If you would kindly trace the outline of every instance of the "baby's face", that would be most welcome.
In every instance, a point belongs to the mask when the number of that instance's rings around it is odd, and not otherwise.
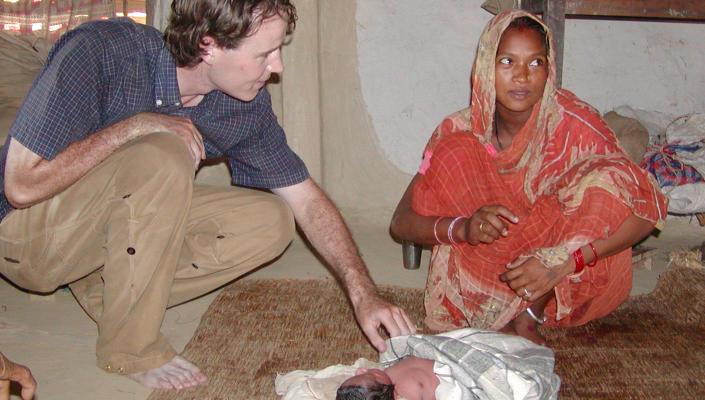
[[[433,361],[419,358],[411,356],[403,359],[389,368],[386,372],[391,378],[394,384],[394,392],[396,400],[404,399],[407,400],[435,400],[435,390],[439,383],[439,381],[433,370]]]

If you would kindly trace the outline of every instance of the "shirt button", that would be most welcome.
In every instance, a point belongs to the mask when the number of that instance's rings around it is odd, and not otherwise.
[[[162,105],[163,104],[162,100],[158,99],[157,99],[155,103],[158,107]]]
[[[173,105],[177,106],[181,106],[181,103],[179,102],[177,102]]]
[[[136,251],[135,250],[133,247],[128,247],[127,249],[127,253],[130,255],[134,255]]]
[[[109,372],[112,370],[112,366],[109,364],[108,363],[105,367],[105,370]]]
[[[124,369],[123,367],[119,367],[118,369],[118,373],[123,374],[125,370]]]

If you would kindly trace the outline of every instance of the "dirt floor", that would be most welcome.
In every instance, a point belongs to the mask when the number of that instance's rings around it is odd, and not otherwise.
[[[38,399],[73,400],[77,399],[110,400],[146,399],[150,391],[123,377],[107,374],[95,366],[94,347],[97,333],[95,325],[80,308],[68,290],[60,290],[49,296],[32,296],[18,290],[6,282],[0,281],[0,350],[12,359],[31,367],[39,383]],[[401,263],[401,246],[392,241],[385,227],[353,226],[352,230],[373,277],[377,283],[413,287],[423,287],[426,276],[429,252],[424,250],[421,269],[417,270],[404,270]],[[658,249],[652,270],[635,270],[633,294],[646,293],[653,289],[659,274],[666,268],[668,252],[680,248],[690,248],[701,244],[705,237],[705,229],[685,218],[671,219],[659,236],[650,238],[643,244]],[[296,240],[280,259],[245,278],[316,278],[331,276],[300,240]],[[217,294],[217,292],[167,311],[162,331],[178,350],[182,350],[198,325],[202,314]]]

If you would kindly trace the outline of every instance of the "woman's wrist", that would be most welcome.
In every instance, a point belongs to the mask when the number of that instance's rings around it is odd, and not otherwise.
[[[466,216],[459,216],[457,217],[437,217],[432,228],[433,234],[436,244],[457,244],[466,243],[468,240],[467,233],[467,227],[466,225],[469,220]]]
[[[593,244],[589,242],[588,244],[577,249],[572,253],[572,257],[568,260],[571,265],[571,273],[576,274],[582,272],[584,268],[589,267],[594,267],[599,259],[598,253]]]
[[[467,242],[464,232],[465,230],[465,223],[468,219],[464,216],[458,216],[453,219],[450,223],[447,230],[449,242],[452,244],[458,244]]]
[[[443,229],[438,227],[443,224],[440,223],[446,218],[439,215],[434,222],[433,229],[433,234],[436,244],[447,244],[447,242],[442,241],[439,230]]]
[[[469,234],[469,224],[471,220],[470,217],[466,217],[458,224],[459,226],[457,236],[456,236],[459,242],[465,243],[469,243],[470,239]]]
[[[575,259],[571,256],[561,268],[559,271],[563,278],[576,273],[576,266]]]

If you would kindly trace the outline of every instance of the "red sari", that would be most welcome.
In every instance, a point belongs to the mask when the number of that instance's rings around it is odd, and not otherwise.
[[[497,152],[491,144],[495,97],[494,88],[494,66],[496,50],[503,31],[514,18],[531,15],[517,10],[500,13],[487,26],[481,37],[472,77],[471,106],[446,118],[434,132],[425,151],[419,179],[413,189],[412,207],[418,214],[432,216],[470,216],[482,206],[493,204],[504,205],[519,217],[519,223],[510,227],[510,235],[491,244],[438,245],[434,248],[425,296],[426,322],[432,329],[447,330],[465,326],[498,330],[530,306],[499,278],[508,264],[519,257],[535,254],[568,254],[592,241],[610,236],[632,214],[661,226],[667,211],[665,198],[647,173],[628,159],[613,134],[595,110],[568,91],[555,89],[554,52],[549,53],[550,72],[542,100],[536,104],[530,118],[506,151]],[[547,324],[563,326],[580,325],[609,313],[627,298],[631,288],[631,248],[599,261],[595,267],[586,267],[580,274],[568,276],[555,287],[555,296],[546,307]]]

